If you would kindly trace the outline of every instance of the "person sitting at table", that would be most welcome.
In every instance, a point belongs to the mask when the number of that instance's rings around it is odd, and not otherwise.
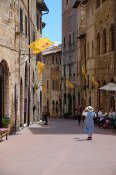
[[[115,119],[116,115],[116,113],[113,107],[112,107],[108,115],[109,118],[114,119]]]
[[[107,114],[108,115],[107,111],[106,113],[103,113],[103,107],[101,107],[98,112],[98,122],[100,127],[104,125],[106,118]]]
[[[109,113],[105,122],[103,126],[105,128],[109,126],[112,126],[113,125],[116,118],[116,113],[113,107],[112,107]]]

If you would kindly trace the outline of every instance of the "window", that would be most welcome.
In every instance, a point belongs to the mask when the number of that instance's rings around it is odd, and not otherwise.
[[[71,46],[71,34],[69,34],[69,46]]]
[[[65,42],[65,38],[64,36],[64,40],[63,44],[64,42],[64,47],[66,47]]]
[[[100,6],[100,0],[96,0],[96,8],[99,8]]]
[[[52,104],[52,111],[56,110],[55,109],[55,103],[53,99]]]
[[[69,65],[69,76],[72,76],[72,65]]]
[[[66,94],[64,94],[64,104],[66,104]]]
[[[40,16],[40,33],[42,33],[42,18]]]
[[[90,83],[89,79],[89,75],[87,75],[87,83],[86,81],[87,85],[88,89],[89,87],[89,81]]]
[[[97,55],[100,55],[100,33],[98,33],[97,36]]]
[[[33,29],[33,31],[32,38],[33,36],[32,41],[35,41],[35,31]]]
[[[102,0],[102,4],[103,3],[107,0]]]
[[[112,24],[110,28],[110,51],[114,51],[115,47],[115,34],[114,31],[115,33],[114,28],[114,24]]]
[[[27,16],[25,14],[25,35],[27,38]]]
[[[78,61],[77,64],[77,75],[79,73],[78,66]]]
[[[94,43],[92,39],[92,58],[94,55]]]
[[[20,7],[20,32],[23,33],[23,11]]]
[[[37,19],[37,29],[39,29],[39,16],[38,13],[36,17],[37,17],[36,21]]]
[[[52,55],[52,64],[54,64],[54,55]]]
[[[103,53],[106,53],[106,48],[107,44],[106,37],[106,29],[104,29],[103,34]]]
[[[56,65],[58,63],[58,59],[56,55]]]
[[[64,76],[66,76],[66,66],[64,64]]]
[[[75,33],[73,33],[73,45],[75,45]]]
[[[88,52],[87,51],[88,55],[88,59],[89,57],[89,42],[87,45],[87,50]]]
[[[60,59],[60,66],[61,64],[61,57]]]
[[[83,50],[83,55],[85,59],[86,57],[86,43],[84,43]]]

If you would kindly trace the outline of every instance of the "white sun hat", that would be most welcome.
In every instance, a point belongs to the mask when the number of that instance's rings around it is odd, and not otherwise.
[[[93,107],[92,106],[88,106],[87,108],[86,106],[86,110],[90,112],[94,111]]]

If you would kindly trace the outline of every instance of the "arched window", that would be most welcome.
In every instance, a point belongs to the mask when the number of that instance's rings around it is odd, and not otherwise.
[[[102,0],[102,4],[103,3],[107,0]]]
[[[65,40],[65,36],[64,39],[63,44],[65,48],[66,45]]]
[[[25,68],[25,88],[28,84],[28,68],[27,63],[26,61]]]
[[[100,33],[98,33],[97,36],[97,55],[100,55]]]
[[[68,4],[68,0],[66,0],[66,6]]]
[[[115,83],[114,79],[113,78],[109,81],[112,83]]]
[[[110,51],[114,51],[115,47],[115,37],[114,28],[114,24],[112,24],[110,28]]]
[[[55,109],[55,101],[53,99],[52,104],[52,111],[56,110]]]
[[[106,29],[104,29],[103,32],[103,53],[106,53],[107,46],[106,35]]]
[[[96,0],[96,8],[99,8],[100,6],[100,0]]]
[[[58,113],[58,101],[56,101],[56,113]]]
[[[92,39],[92,58],[94,55],[94,43]]]
[[[52,55],[52,64],[54,64],[54,55]]]
[[[87,54],[88,58],[90,57],[89,50],[89,41],[87,44],[87,50],[88,56]]]
[[[66,104],[66,94],[64,94],[64,104]]]
[[[103,86],[106,85],[106,81],[104,80],[103,82]]]

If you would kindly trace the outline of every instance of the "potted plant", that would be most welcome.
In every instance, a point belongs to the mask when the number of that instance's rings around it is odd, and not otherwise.
[[[10,118],[8,116],[4,116],[2,119],[2,127],[7,128],[8,128],[8,127],[10,123]]]

